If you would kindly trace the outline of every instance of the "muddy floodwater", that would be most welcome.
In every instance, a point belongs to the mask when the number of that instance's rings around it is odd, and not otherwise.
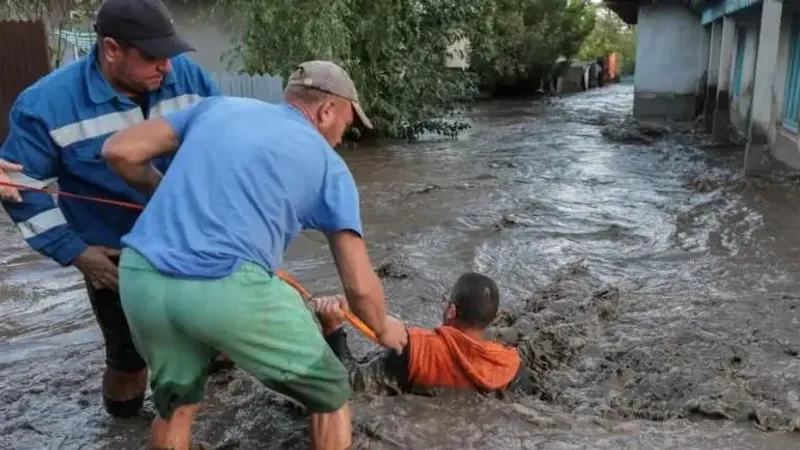
[[[496,278],[501,289],[503,311],[492,329],[493,336],[517,347],[538,378],[537,394],[525,398],[439,397],[355,397],[354,416],[357,447],[373,449],[800,449],[800,348],[800,183],[793,177],[745,179],[740,173],[743,150],[714,146],[689,126],[631,128],[632,87],[615,86],[545,102],[528,100],[481,103],[472,114],[473,128],[457,141],[430,140],[343,151],[361,190],[363,218],[372,257],[384,281],[390,310],[412,324],[434,326],[440,318],[443,294],[461,272],[475,269]],[[104,351],[78,273],[42,259],[27,248],[2,214],[0,232],[0,449],[144,449],[152,408],[131,422],[111,420],[102,410],[100,388]],[[212,376],[207,385],[209,400],[197,423],[195,436],[219,449],[288,449],[308,446],[304,410],[264,390],[244,373],[236,370]],[[335,293],[339,284],[323,237],[311,233],[292,244],[286,267],[315,293]],[[375,348],[351,331],[354,352],[365,354]]]

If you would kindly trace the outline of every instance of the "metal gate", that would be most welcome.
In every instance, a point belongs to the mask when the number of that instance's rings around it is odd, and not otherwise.
[[[42,21],[0,21],[0,142],[4,141],[8,132],[8,113],[16,98],[23,90],[50,71],[49,56],[49,49],[44,25]]]

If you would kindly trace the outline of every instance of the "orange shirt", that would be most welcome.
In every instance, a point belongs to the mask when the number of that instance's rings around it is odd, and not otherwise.
[[[502,390],[512,382],[518,372],[521,362],[520,358],[516,350],[494,342],[474,340],[455,328],[448,326],[440,326],[433,330],[409,328],[409,380],[412,385],[431,388],[442,387],[469,390],[484,390],[491,391]]]

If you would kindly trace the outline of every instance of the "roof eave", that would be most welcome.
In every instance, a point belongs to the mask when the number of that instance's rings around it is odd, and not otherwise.
[[[636,25],[638,18],[638,8],[639,0],[604,0],[604,5],[610,9],[624,22],[629,25]]]

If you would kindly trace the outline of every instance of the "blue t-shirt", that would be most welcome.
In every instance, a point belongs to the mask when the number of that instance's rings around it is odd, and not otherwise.
[[[214,97],[166,116],[181,143],[169,170],[130,233],[122,238],[123,245],[137,250],[160,272],[174,277],[212,279],[228,276],[244,261],[256,263],[271,273],[281,267],[283,255],[291,241],[304,229],[314,229],[329,235],[342,230],[350,230],[362,235],[358,192],[353,177],[345,163],[304,116],[289,104],[269,104],[253,99],[230,97]]]

